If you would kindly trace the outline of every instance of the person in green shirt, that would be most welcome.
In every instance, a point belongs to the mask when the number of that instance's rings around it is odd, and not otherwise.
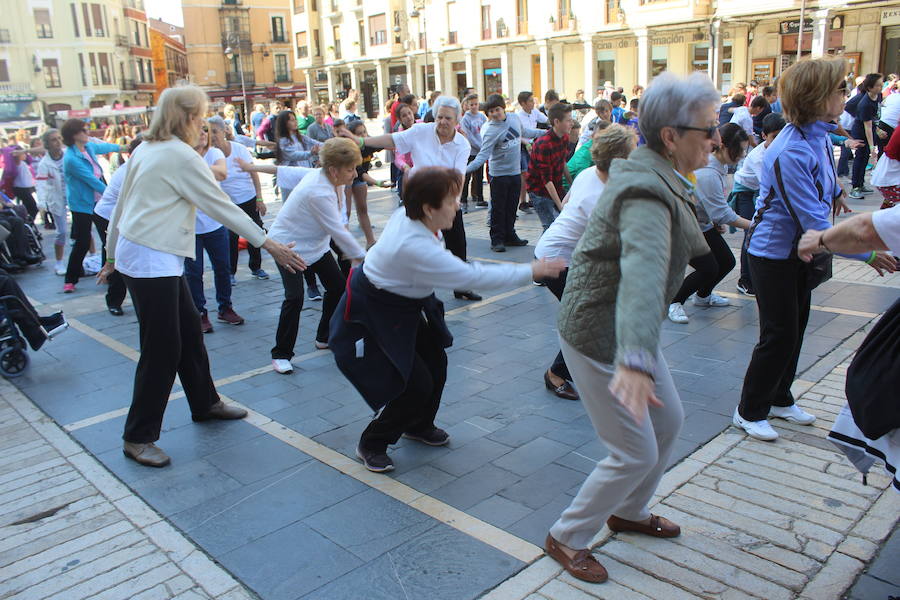
[[[567,163],[568,168],[573,180],[582,171],[594,165],[591,155],[591,149],[593,140],[597,137],[599,133],[610,125],[609,121],[600,120],[596,122],[591,138],[580,146],[576,150]],[[563,184],[564,189],[568,191],[570,185],[564,179]]]
[[[302,135],[306,135],[308,127],[315,122],[315,118],[310,113],[309,104],[305,101],[301,101],[298,105],[297,110],[298,112],[297,117],[298,129]]]

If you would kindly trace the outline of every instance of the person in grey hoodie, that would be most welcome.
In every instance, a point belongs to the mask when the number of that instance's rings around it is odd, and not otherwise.
[[[479,111],[479,98],[477,94],[470,94],[464,98],[463,106],[466,111],[462,117],[460,123],[461,130],[470,144],[470,154],[468,162],[472,162],[481,148],[482,142],[481,129],[487,121],[487,117]],[[488,206],[483,197],[483,169],[480,167],[473,172],[466,174],[462,190],[462,199],[463,213],[468,212],[468,199],[470,195],[478,208]]]
[[[490,227],[491,249],[496,252],[504,252],[507,246],[525,246],[529,242],[518,237],[514,228],[521,185],[520,145],[522,136],[537,137],[544,133],[540,130],[525,127],[515,114],[508,115],[505,110],[505,100],[500,94],[493,94],[487,98],[484,110],[488,118],[486,125],[482,128],[482,145],[475,158],[468,163],[466,173],[474,173],[489,159],[488,171],[490,178]]]

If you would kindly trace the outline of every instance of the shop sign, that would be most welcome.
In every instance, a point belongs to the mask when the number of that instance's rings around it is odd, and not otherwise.
[[[33,94],[0,94],[0,102],[30,102],[36,100],[37,96]]]
[[[900,7],[892,7],[881,10],[881,18],[880,22],[881,26],[887,26],[900,25]]]
[[[783,35],[790,34],[798,34],[800,29],[800,19],[793,19],[791,20],[783,21],[779,22],[779,33]],[[803,32],[813,32],[813,18],[804,18]]]

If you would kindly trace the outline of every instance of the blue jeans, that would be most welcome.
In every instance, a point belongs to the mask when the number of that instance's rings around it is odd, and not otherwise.
[[[535,193],[529,192],[529,196],[534,206],[535,211],[538,215],[545,232],[559,214],[559,212],[553,199],[547,196],[541,196]]]
[[[185,259],[185,274],[195,306],[202,316],[207,313],[205,306],[206,302],[203,285],[203,277],[204,265],[203,254],[204,248],[209,255],[212,265],[219,312],[231,307],[231,293],[229,243],[229,232],[224,226],[211,232],[196,235],[195,259]]]

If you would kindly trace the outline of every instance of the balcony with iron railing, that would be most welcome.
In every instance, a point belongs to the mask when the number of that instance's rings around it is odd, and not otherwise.
[[[274,75],[274,83],[291,83],[292,79],[290,72],[278,72],[276,71]]]
[[[121,79],[121,88],[124,90],[136,90],[137,88],[136,81],[133,79]]]
[[[228,71],[226,74],[226,83],[227,87],[240,87],[242,82],[240,71]],[[255,85],[255,74],[251,71],[244,71],[243,82],[246,87],[251,87]]]
[[[123,0],[123,6],[126,8],[130,8],[141,11],[145,11],[144,2],[143,0]]]
[[[243,30],[237,31],[233,30],[229,31],[227,30],[222,32],[221,37],[221,43],[223,48],[227,48],[229,47],[235,50],[239,49],[244,52],[252,52],[252,43],[250,33],[249,31]]]
[[[30,83],[20,83],[4,82],[0,84],[0,94],[33,94],[33,89]]]
[[[448,32],[447,43],[450,45],[457,44],[458,42],[458,32],[456,31],[450,31]]]
[[[0,43],[6,44],[11,43],[11,35],[9,29],[3,28],[5,29],[0,29]]]
[[[115,35],[115,42],[116,46],[126,48],[130,45],[129,43],[129,39],[127,35]]]
[[[555,16],[551,16],[551,24],[553,31],[565,31],[574,30],[576,26],[576,18],[570,13],[566,11],[560,11]]]

